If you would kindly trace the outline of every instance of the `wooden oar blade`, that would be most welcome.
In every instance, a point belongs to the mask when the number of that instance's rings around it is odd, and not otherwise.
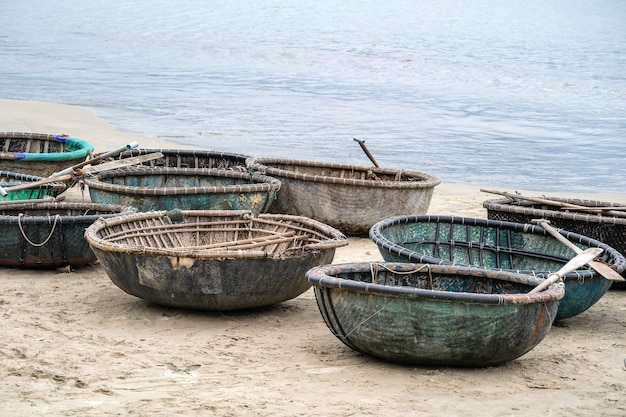
[[[139,164],[164,157],[164,155],[160,152],[150,153],[141,155],[108,162],[104,162],[96,165],[83,167],[82,172],[85,174],[91,174],[120,168]]]
[[[563,267],[556,272],[557,275],[562,276],[568,273],[580,268],[599,255],[603,252],[603,248],[593,247],[586,249],[566,263]]]
[[[590,261],[589,264],[596,272],[605,278],[612,281],[617,281],[622,282],[626,280],[617,272],[608,265],[599,261]]]
[[[550,285],[559,280],[568,273],[580,268],[599,255],[603,252],[602,248],[593,247],[586,249],[566,263],[565,265],[556,272],[550,275],[546,280],[529,292],[530,293],[537,293],[549,287]]]

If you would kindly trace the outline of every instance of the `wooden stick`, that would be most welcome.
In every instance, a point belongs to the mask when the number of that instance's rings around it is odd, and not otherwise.
[[[41,180],[27,183],[20,184],[15,186],[5,188],[6,191],[14,191],[32,188],[41,185],[57,182],[61,182],[69,180],[73,178],[75,174],[68,174],[53,178],[49,177]]]
[[[572,250],[577,254],[581,254],[583,250],[570,241],[561,234],[544,219],[534,219],[531,223],[538,224],[554,237]],[[599,261],[591,260],[587,263],[600,274],[600,275],[609,280],[616,281],[626,281],[621,275],[606,264]]]
[[[134,157],[131,157],[113,161],[101,163],[94,166],[86,166],[80,170],[84,174],[91,174],[109,170],[112,170],[133,165],[137,165],[149,161],[161,158],[165,155],[159,152],[145,154]]]
[[[126,150],[130,150],[136,148],[139,144],[136,142],[132,142],[122,147],[106,152],[100,154],[93,158],[89,159],[58,172],[51,174],[50,177],[58,177],[74,172],[75,170],[87,165],[92,165],[96,162],[99,162],[109,157],[117,155]]]
[[[529,201],[557,207],[564,209],[568,209],[585,212],[590,211],[597,210],[596,208],[558,201],[536,197],[530,197],[499,191],[483,189],[480,189],[480,191],[488,193],[506,196],[506,197]],[[603,211],[605,214],[616,217],[626,217],[626,212],[617,211],[612,209],[607,211]]]
[[[65,196],[60,196],[56,197],[47,197],[39,199],[18,200],[0,201],[0,208],[4,209],[9,208],[12,206],[21,206],[25,204],[33,204],[50,203],[59,202],[65,200]]]
[[[272,244],[275,244],[279,242],[289,241],[293,239],[295,234],[292,230],[290,232],[260,237],[245,239],[234,241],[218,242],[211,244],[195,246],[188,246],[183,249],[194,250],[201,249],[199,250],[222,248],[229,248],[246,249],[251,247],[255,247]]]
[[[365,141],[363,140],[358,139],[353,137],[354,141],[358,142],[360,146],[366,155],[368,157],[375,167],[379,167],[379,165],[374,158],[367,147],[366,148]]]
[[[147,160],[156,159],[164,156],[160,153],[148,154],[137,157],[124,159],[101,164],[91,167],[85,167],[82,171],[89,174],[121,167],[138,164]],[[3,189],[7,192],[33,188],[42,185],[57,182],[62,182],[70,180],[78,176],[74,171],[67,174],[59,176],[51,176],[38,181],[24,183],[10,187],[6,187]]]

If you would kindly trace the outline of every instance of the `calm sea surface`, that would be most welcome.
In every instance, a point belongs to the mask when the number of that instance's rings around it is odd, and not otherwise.
[[[0,98],[58,102],[90,108],[123,131],[161,137],[171,142],[251,155],[370,164],[353,137],[363,139],[381,166],[411,169],[435,174],[446,182],[462,182],[513,190],[626,192],[626,1],[540,0],[497,1],[423,0],[210,1],[0,0]]]

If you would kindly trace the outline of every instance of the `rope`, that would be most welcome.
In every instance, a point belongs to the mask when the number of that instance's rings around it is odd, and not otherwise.
[[[40,247],[46,244],[51,238],[52,237],[56,227],[58,221],[60,217],[59,213],[55,217],[53,225],[49,235],[48,236],[42,243],[37,244],[31,241],[26,235],[21,223],[21,218],[25,215],[21,212],[18,217],[18,225],[22,234],[22,235],[27,242],[31,245],[35,247]]]

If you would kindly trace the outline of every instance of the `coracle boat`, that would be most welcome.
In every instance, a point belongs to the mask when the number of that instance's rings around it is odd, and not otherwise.
[[[298,216],[263,214],[256,216],[249,211],[221,210],[193,211],[172,210],[132,214],[122,218],[97,220],[86,232],[85,236],[113,283],[126,292],[147,301],[175,307],[210,310],[229,310],[253,308],[270,305],[294,298],[311,287],[304,273],[312,267],[333,261],[335,248],[348,244],[346,237],[337,230],[314,220]]]
[[[33,183],[44,179],[40,177],[24,174],[6,171],[0,171],[0,187],[6,188],[7,196],[0,196],[0,201],[28,200],[35,199],[42,199],[48,197],[56,197],[67,189],[67,184],[61,182],[57,182],[38,185],[31,188],[12,191],[9,189],[11,187],[27,183]]]
[[[437,177],[425,173],[393,169],[310,161],[263,158],[258,158],[248,162],[254,169],[279,179],[282,185],[270,212],[306,216],[330,225],[348,235],[359,236],[366,236],[370,227],[381,219],[400,214],[421,214],[426,213],[430,204],[435,186],[441,182]]]
[[[127,205],[143,211],[182,209],[189,210],[249,210],[256,214],[268,212],[281,185],[280,181],[262,174],[232,170],[159,167],[132,167],[102,172],[95,176],[85,176],[84,181],[89,188],[91,200],[98,203]]]
[[[63,135],[42,134],[38,133],[6,132],[0,132],[0,170],[23,173],[35,176],[46,177],[81,162],[94,150],[93,146],[84,140]]]
[[[370,237],[376,244],[385,261],[471,266],[519,272],[545,278],[551,273],[558,270],[577,254],[547,232],[542,227],[526,224],[462,217],[424,215],[420,216],[400,216],[383,220],[374,225],[370,231]],[[559,305],[557,320],[576,316],[591,307],[606,293],[612,282],[602,277],[594,270],[586,267],[564,274],[565,296]],[[603,248],[600,259],[621,274],[626,267],[626,261],[619,251],[595,239],[561,230],[560,233],[582,249],[593,247]]]
[[[122,215],[127,209],[121,206],[95,204],[90,203],[48,202],[37,203],[33,202],[18,201],[0,205],[0,265],[12,267],[37,268],[53,268],[67,266],[80,266],[96,261],[96,257],[84,238],[85,229],[99,218],[107,218]]]
[[[506,197],[508,198],[487,200],[483,204],[489,219],[513,222],[528,223],[535,219],[549,219],[551,226],[590,237],[605,243],[614,248],[626,256],[626,205],[618,203],[580,199],[551,197],[533,198],[529,200],[523,197]],[[614,282],[612,288],[626,289],[626,282]]]
[[[386,262],[382,263],[354,263],[325,265],[310,269],[306,275],[313,286],[318,306],[322,316],[332,333],[343,343],[354,350],[393,362],[435,366],[480,367],[498,365],[522,356],[541,342],[550,329],[556,315],[559,301],[564,295],[564,283],[553,283],[547,290],[529,295],[529,291],[542,282],[541,278],[517,273],[459,266]]]
[[[218,169],[231,169],[243,171],[247,171],[246,165],[246,161],[250,156],[239,154],[213,151],[197,150],[171,149],[134,149],[120,154],[118,158],[121,159],[156,153],[161,153],[164,157],[157,159],[148,161],[143,164],[155,167],[184,168],[209,169],[213,168]]]

